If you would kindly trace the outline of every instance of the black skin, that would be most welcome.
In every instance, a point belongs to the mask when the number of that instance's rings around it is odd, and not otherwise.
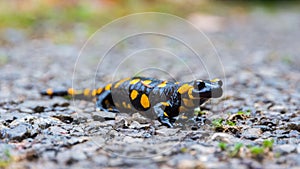
[[[184,111],[191,111],[205,102],[210,98],[217,98],[222,96],[222,81],[217,79],[212,81],[206,80],[197,80],[189,82],[181,83],[176,83],[159,80],[153,78],[137,77],[132,78],[118,83],[119,81],[113,83],[111,88],[107,88],[97,95],[97,109],[104,111],[115,112],[123,112],[144,111],[151,111],[155,113],[159,121],[164,125],[168,127],[173,127],[173,123],[175,122],[176,118],[182,110],[179,110],[182,106]],[[150,105],[145,107],[141,103],[141,98],[144,93],[149,101]],[[137,95],[135,99],[131,99],[131,93],[133,90],[137,91]],[[189,91],[180,90],[183,85],[188,86]],[[144,84],[148,81],[151,81],[151,83]],[[128,106],[129,103],[132,106]]]

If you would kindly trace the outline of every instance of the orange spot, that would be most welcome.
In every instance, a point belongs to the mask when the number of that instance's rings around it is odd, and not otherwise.
[[[73,88],[69,88],[68,90],[68,94],[71,95],[75,95],[75,90]]]
[[[165,87],[167,82],[168,81],[163,81],[162,83],[157,86],[158,87]]]
[[[187,92],[192,86],[191,86],[188,84],[184,84],[180,87],[179,88],[177,91],[178,93],[182,94]]]
[[[169,103],[165,102],[161,102],[162,105],[166,106],[170,106]]]
[[[84,88],[83,94],[84,96],[88,96],[90,93],[90,89],[86,88],[85,90]]]
[[[142,94],[140,102],[144,109],[145,108],[149,108],[150,107],[150,103],[149,99],[146,94]]]
[[[103,88],[98,88],[97,90],[97,94],[100,94],[103,90]]]
[[[92,91],[92,96],[96,96],[97,92],[97,90],[95,89],[93,90]]]
[[[105,90],[110,90],[112,85],[113,84],[109,84],[105,86]]]
[[[194,99],[194,96],[192,94],[193,88],[190,88],[188,91],[188,95],[190,99]]]
[[[123,101],[122,104],[123,107],[126,108],[127,108],[127,106],[126,102]]]
[[[131,100],[133,100],[138,96],[138,92],[135,90],[133,90],[130,95]]]
[[[117,82],[114,86],[114,88],[118,88],[121,84],[130,79],[131,78],[125,78]]]
[[[169,117],[167,113],[165,112],[164,111],[164,116]]]
[[[139,79],[134,79],[130,81],[130,84],[135,84],[139,82],[141,80]]]
[[[185,106],[190,107],[194,107],[194,105],[192,101],[192,100],[184,98],[182,99],[183,101]]]
[[[46,90],[46,92],[48,95],[52,95],[53,94],[53,90],[49,88],[49,89]]]
[[[131,107],[130,102],[128,105],[127,103],[127,108],[130,109],[131,109]]]

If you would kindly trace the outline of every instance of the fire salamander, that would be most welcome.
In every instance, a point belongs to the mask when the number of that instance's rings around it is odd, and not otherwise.
[[[86,89],[82,91],[71,89],[73,88],[63,91],[56,91],[51,89],[41,92],[42,95],[56,96],[73,95],[71,96],[79,95],[92,96],[97,97],[96,106],[98,110],[113,112],[128,112],[139,111],[148,113],[154,113],[162,124],[172,128],[175,121],[180,112],[190,112],[205,102],[210,98],[217,98],[222,96],[222,81],[218,79],[210,80],[196,80],[188,82],[170,82],[152,78],[140,77],[134,77],[132,78],[126,78],[105,86],[105,87],[92,90]]]

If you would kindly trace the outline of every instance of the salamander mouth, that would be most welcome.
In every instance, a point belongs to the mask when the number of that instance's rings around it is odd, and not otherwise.
[[[222,88],[212,88],[214,89],[198,90],[194,89],[192,90],[192,94],[194,98],[218,98],[222,96],[223,92]]]

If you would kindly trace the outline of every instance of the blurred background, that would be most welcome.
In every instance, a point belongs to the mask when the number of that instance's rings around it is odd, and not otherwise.
[[[58,43],[71,43],[79,39],[85,39],[102,26],[120,17],[138,12],[163,12],[173,14],[187,19],[199,26],[205,31],[212,32],[221,31],[224,25],[222,21],[223,17],[233,17],[238,20],[243,24],[249,14],[253,13],[257,13],[259,18],[260,11],[261,12],[273,15],[281,11],[288,11],[292,10],[296,11],[300,9],[299,1],[263,1],[265,0],[243,1],[211,0],[155,0],[130,0],[126,1],[118,0],[92,0],[88,1],[78,0],[70,0],[66,1],[54,0],[28,0],[24,1],[20,0],[0,0],[0,19],[1,45],[15,41],[21,40],[25,35],[31,38],[46,38]]]

